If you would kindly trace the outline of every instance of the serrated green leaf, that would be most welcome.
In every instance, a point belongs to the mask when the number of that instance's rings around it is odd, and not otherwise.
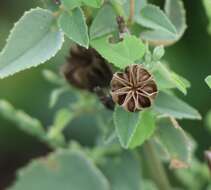
[[[130,152],[124,152],[119,156],[115,158],[115,156],[112,160],[111,158],[106,159],[102,169],[105,175],[108,179],[111,184],[111,190],[140,190],[141,188],[142,180],[141,182],[140,167],[139,160],[137,159],[135,155]]]
[[[154,103],[154,108],[157,112],[165,115],[174,117],[180,119],[201,119],[201,116],[197,110],[186,103],[180,99],[175,96],[163,92],[159,92],[159,93]]]
[[[166,0],[165,6],[165,10],[166,14],[162,11],[157,8],[157,11],[153,11],[155,12],[151,15],[156,14],[157,14],[157,18],[154,20],[158,22],[159,24],[159,22],[163,23],[161,24],[163,27],[165,22],[170,23],[169,27],[168,25],[169,30],[161,29],[160,27],[152,26],[151,27],[142,22],[142,17],[137,20],[140,24],[145,24],[143,25],[147,27],[152,29],[154,30],[148,30],[141,33],[141,37],[142,39],[147,41],[152,45],[163,45],[168,46],[166,45],[171,45],[176,42],[181,38],[184,33],[185,29],[187,28],[186,23],[186,19],[184,6],[181,0]],[[171,25],[173,26],[176,33],[171,29],[171,32],[169,31]],[[162,19],[160,21],[159,19],[161,15]],[[154,9],[156,9],[155,6]]]
[[[134,136],[133,136],[129,146],[131,148],[136,148],[134,147],[138,146],[142,145],[145,141],[146,140],[152,135],[154,131],[156,126],[155,123],[155,116],[149,110],[145,110],[140,113],[140,118],[137,129],[136,130]]]
[[[164,64],[158,63],[156,66],[156,67],[153,74],[154,74],[154,76],[158,85],[159,90],[167,89],[176,88],[182,92],[182,93],[186,95],[187,93],[187,88],[191,87],[190,86],[190,82],[186,79],[173,72],[166,66]]]
[[[186,16],[183,2],[180,0],[165,0],[165,10],[166,14],[171,21],[175,27],[177,31],[179,37],[181,37],[185,31],[187,27],[186,22]]]
[[[140,12],[141,16],[139,17],[138,22],[142,25],[148,28],[155,30],[160,30],[168,33],[172,35],[172,36],[176,36],[177,35],[177,31],[176,29],[169,19],[162,10],[158,7],[154,5],[147,5],[143,7]]]
[[[15,25],[11,31],[6,45],[0,54],[0,78],[3,78],[29,68],[37,66],[43,63],[55,55],[60,49],[63,43],[63,34],[55,25],[55,18],[52,13],[48,10],[43,9],[39,8],[35,8],[25,13],[19,21]]]
[[[113,116],[116,132],[122,147],[124,148],[128,148],[133,137],[135,133],[138,126],[140,114],[138,113],[133,113],[123,110],[123,108],[116,106]]]
[[[102,190],[109,190],[109,185],[107,180],[97,167],[79,150],[60,150],[56,152],[45,158],[38,159],[33,161],[27,166],[19,171],[19,174],[17,180],[14,184],[9,190],[36,190],[40,189],[47,190],[59,190],[57,189],[66,190],[95,190],[93,189]]]
[[[60,15],[59,20],[59,25],[60,27],[67,36],[69,38],[80,45],[84,47],[88,48],[89,44],[89,42],[88,29],[86,24],[85,19],[83,12],[80,8],[76,8],[70,12],[65,11]]]
[[[17,110],[8,102],[4,100],[0,100],[0,114],[6,119],[14,123],[18,128],[27,133],[33,136],[35,136],[43,140],[43,139],[45,135],[45,131],[41,123],[38,119],[34,118],[33,118],[26,113],[21,110]]]
[[[106,59],[111,63],[120,68],[125,68],[127,65],[134,64],[135,61],[142,58],[145,52],[145,47],[141,40],[137,38],[134,36],[126,35],[123,41],[120,42],[116,44],[110,44],[108,41],[108,37],[104,37],[93,40],[91,42],[92,47],[93,47]]]
[[[157,46],[160,45],[167,46],[172,44],[177,41],[177,37],[176,36],[164,31],[160,30],[147,30],[141,33],[141,39],[143,39],[143,40],[148,42],[151,45]]]
[[[206,77],[205,80],[205,81],[209,88],[211,88],[211,75],[210,75]]]
[[[65,10],[71,10],[77,7],[80,7],[81,5],[81,1],[79,0],[61,0],[62,5],[67,9]]]
[[[158,124],[159,127],[157,128],[156,133],[156,139],[163,147],[166,152],[169,156],[171,160],[171,167],[173,168],[177,168],[188,167],[191,160],[192,146],[192,144],[188,137],[180,126],[175,127],[169,119],[161,119]]]
[[[90,38],[92,39],[103,36],[104,35],[108,34],[116,30],[117,29],[116,16],[116,15],[112,6],[108,4],[107,4],[101,8],[98,12],[92,23],[91,27],[90,28]]]

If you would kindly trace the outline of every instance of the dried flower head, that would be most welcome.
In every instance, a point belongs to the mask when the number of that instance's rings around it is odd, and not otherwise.
[[[62,71],[65,77],[70,84],[78,88],[88,90],[92,92],[93,92],[96,87],[108,87],[110,83],[110,81],[112,77],[112,72],[105,59],[103,58],[92,48],[87,49],[77,45],[73,46],[72,46],[70,53],[70,57],[68,58],[67,59],[68,63],[62,68]]]
[[[115,102],[120,105],[126,110],[132,112],[139,111],[143,109],[151,106],[153,101],[158,93],[157,86],[151,74],[145,69],[140,65],[134,64],[127,67],[126,68],[124,72],[118,72],[114,74],[112,79],[111,82],[111,94],[114,102]]]

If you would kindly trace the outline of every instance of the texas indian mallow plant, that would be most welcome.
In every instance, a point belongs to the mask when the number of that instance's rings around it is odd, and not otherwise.
[[[13,190],[118,190],[140,190],[201,189],[207,189],[211,187],[208,168],[205,164],[198,161],[194,154],[196,144],[193,138],[181,128],[178,121],[184,119],[198,120],[202,118],[197,110],[176,96],[175,91],[180,91],[185,96],[191,85],[188,80],[171,70],[170,65],[163,58],[166,46],[174,45],[177,41],[181,39],[187,27],[184,6],[182,0],[165,0],[164,10],[144,0],[42,0],[41,6],[25,12],[10,32],[7,42],[0,55],[0,78],[8,77],[22,71],[42,64],[53,57],[64,48],[63,43],[67,44],[69,51],[66,55],[66,62],[55,72],[51,70],[44,70],[43,75],[48,81],[56,86],[50,96],[49,104],[56,112],[52,124],[48,126],[43,126],[42,122],[15,108],[5,100],[0,100],[0,112],[5,118],[14,122],[20,129],[37,138],[48,146],[51,150],[47,156],[33,160],[18,171],[16,179],[8,189]],[[97,126],[97,134],[93,137],[94,146],[88,146],[82,145],[79,140],[71,138],[66,134],[67,128],[77,121],[89,125],[89,121],[85,119],[89,115],[92,119],[91,125]],[[72,98],[62,106],[57,104],[64,94]],[[209,151],[206,151],[207,159],[211,160]],[[198,174],[202,178],[194,178]],[[86,133],[82,128],[81,133]],[[177,184],[171,182],[177,180]]]

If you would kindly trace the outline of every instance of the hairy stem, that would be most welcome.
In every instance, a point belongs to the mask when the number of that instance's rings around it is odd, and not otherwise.
[[[144,151],[144,158],[147,165],[147,168],[152,179],[155,183],[159,189],[164,190],[170,190],[171,188],[170,184],[167,177],[165,170],[160,160],[157,155],[153,146],[151,143],[152,142],[146,142],[143,147]]]
[[[130,12],[128,20],[128,21],[130,25],[133,21],[134,14],[135,10],[135,0],[130,0]]]
[[[118,3],[114,1],[111,1],[111,3],[114,9],[118,16],[121,16],[125,18],[126,17],[123,7]]]

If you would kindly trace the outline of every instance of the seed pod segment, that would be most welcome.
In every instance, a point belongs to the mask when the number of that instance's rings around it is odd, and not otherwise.
[[[124,72],[116,72],[113,76],[113,77],[111,81],[111,96],[112,94],[113,101],[121,106],[126,110],[132,112],[140,111],[151,106],[158,92],[157,86],[155,81],[154,81],[153,77],[142,65],[134,64],[125,68]]]

